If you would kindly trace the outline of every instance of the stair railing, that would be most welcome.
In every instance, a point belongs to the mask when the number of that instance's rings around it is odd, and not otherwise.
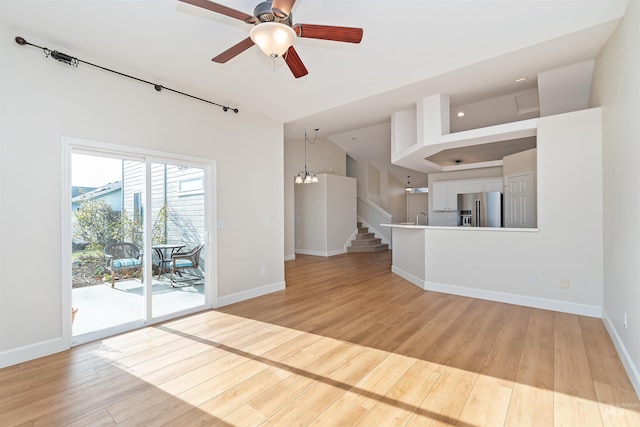
[[[371,231],[375,233],[381,237],[383,243],[391,244],[391,227],[380,227],[380,224],[387,223],[392,223],[394,219],[393,215],[385,210],[377,204],[370,200],[366,200],[358,196],[357,199],[357,214],[361,221],[367,225]]]

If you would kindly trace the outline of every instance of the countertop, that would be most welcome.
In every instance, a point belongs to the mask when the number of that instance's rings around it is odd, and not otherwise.
[[[430,230],[443,230],[472,231],[476,232],[481,231],[504,232],[539,232],[538,228],[516,228],[482,227],[443,226],[416,225],[412,223],[384,223],[379,226],[394,228]]]

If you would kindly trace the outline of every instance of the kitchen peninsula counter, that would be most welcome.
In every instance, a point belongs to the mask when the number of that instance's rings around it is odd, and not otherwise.
[[[537,232],[539,228],[526,228],[482,227],[473,227],[451,226],[435,226],[421,225],[397,223],[387,223],[383,224],[380,224],[380,226],[392,228],[398,228],[420,230],[451,230],[480,231],[503,232]]]
[[[506,233],[534,233],[539,232],[537,228],[524,229],[518,228],[474,227],[433,226],[397,223],[379,224],[384,227],[392,228],[392,272],[399,275],[409,281],[422,288],[427,290],[427,262],[428,234],[434,237],[436,233],[443,232],[458,236],[463,240],[472,236],[468,232],[477,235],[476,233],[490,233],[502,235]],[[449,261],[453,266],[457,265],[455,258],[456,254],[452,253]],[[468,236],[466,238],[460,235]]]

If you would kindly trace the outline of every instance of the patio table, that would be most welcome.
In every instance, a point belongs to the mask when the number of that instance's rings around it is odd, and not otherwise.
[[[153,245],[152,248],[158,256],[158,263],[157,265],[159,269],[158,279],[159,281],[160,276],[164,271],[167,265],[171,264],[171,257],[187,245],[178,243],[176,244],[161,244]]]

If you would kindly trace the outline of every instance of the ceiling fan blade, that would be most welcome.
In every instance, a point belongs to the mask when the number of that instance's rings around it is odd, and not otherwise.
[[[353,43],[360,43],[363,36],[363,29],[361,28],[332,26],[308,24],[295,24],[293,27],[299,37],[319,39]]]
[[[212,59],[213,62],[220,63],[225,63],[254,45],[254,43],[249,37],[221,53]]]
[[[199,7],[215,12],[234,18],[247,22],[254,23],[251,21],[255,20],[255,17],[246,13],[242,12],[217,3],[206,0],[178,0],[198,7]]]
[[[286,19],[291,13],[294,3],[295,5],[295,0],[273,0],[271,9],[273,14],[278,18],[282,19]]]
[[[285,61],[289,67],[295,78],[299,78],[304,76],[308,74],[308,71],[301,60],[293,46],[291,46],[288,50],[285,56]]]

